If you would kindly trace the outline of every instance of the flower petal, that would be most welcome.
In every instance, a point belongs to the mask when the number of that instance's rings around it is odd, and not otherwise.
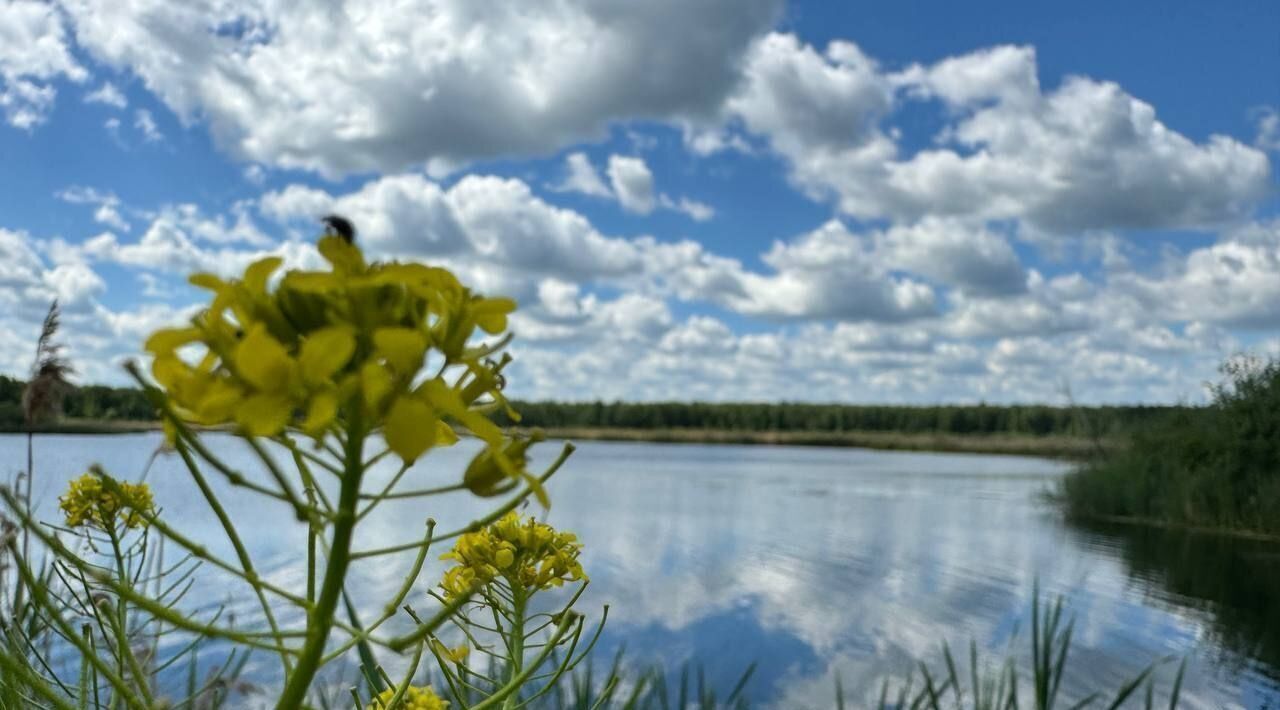
[[[438,422],[437,446],[446,447],[456,444],[459,440],[457,433],[449,424],[441,420]]]
[[[329,272],[289,272],[284,278],[281,284],[282,289],[291,290],[307,293],[322,293],[337,290],[343,285],[341,279]]]
[[[268,392],[282,392],[287,390],[291,383],[294,364],[284,347],[268,334],[264,326],[257,324],[250,329],[248,334],[237,347],[234,358],[237,371],[241,378],[258,390]]]
[[[267,281],[272,273],[281,265],[282,261],[280,257],[273,256],[261,259],[249,265],[246,270],[243,281],[245,286],[252,294],[265,294]]]
[[[195,273],[188,278],[188,282],[197,287],[219,293],[225,289],[228,285],[226,281],[212,274],[206,273]]]
[[[394,328],[378,328],[373,335],[374,345],[380,355],[401,375],[410,375],[420,368],[428,344],[425,336],[422,332],[409,328],[398,327]]]
[[[309,436],[316,437],[322,435],[325,429],[336,417],[338,409],[338,400],[336,390],[324,390],[312,396],[306,418],[302,424],[302,428]]]
[[[507,328],[507,315],[516,310],[516,304],[514,300],[507,298],[486,298],[474,303],[472,307],[476,324],[483,330],[490,334],[498,334]]]
[[[155,355],[169,354],[181,347],[199,339],[201,333],[198,329],[191,327],[183,328],[159,329],[146,339],[144,349]]]
[[[442,412],[465,426],[471,433],[495,447],[502,443],[502,433],[500,428],[482,414],[466,407],[459,392],[450,386],[442,379],[437,377],[424,383],[421,388],[422,392],[433,405]]]
[[[322,256],[333,266],[335,272],[342,273],[356,273],[364,271],[366,267],[363,256],[359,248],[340,237],[331,235],[320,239],[317,247]]]
[[[360,383],[366,408],[372,412],[377,412],[380,408],[383,401],[392,388],[392,377],[383,366],[377,362],[369,361],[360,370]]]
[[[196,415],[203,424],[215,424],[228,421],[236,411],[238,405],[244,398],[244,392],[238,387],[226,380],[220,378],[211,382],[194,408]]]
[[[429,405],[413,397],[401,396],[392,406],[386,418],[384,426],[384,434],[388,447],[409,464],[434,445],[438,433],[436,416]]]
[[[236,422],[249,434],[255,436],[273,436],[285,428],[293,412],[293,404],[286,397],[272,394],[257,394],[245,399],[236,412]]]
[[[319,330],[309,335],[303,343],[299,357],[299,362],[304,379],[310,384],[318,384],[326,381],[347,364],[355,348],[355,340],[351,329],[343,326],[335,326]]]

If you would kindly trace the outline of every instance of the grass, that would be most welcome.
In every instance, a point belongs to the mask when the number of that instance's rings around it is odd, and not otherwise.
[[[1115,688],[1081,690],[1064,688],[1075,642],[1073,618],[1068,615],[1061,598],[1046,604],[1037,588],[1033,597],[1028,642],[1030,662],[1020,665],[1012,656],[992,664],[982,657],[974,641],[969,644],[967,663],[961,664],[945,643],[932,663],[920,660],[904,674],[884,679],[874,688],[847,689],[837,674],[830,708],[871,708],[883,710],[1115,710],[1122,708],[1174,710],[1181,702],[1185,663],[1179,664],[1169,686],[1158,689],[1154,671],[1172,661],[1162,658]],[[750,710],[755,663],[747,667],[730,686],[716,687],[708,682],[704,664],[685,661],[673,673],[657,665],[636,669],[625,661],[625,650],[619,650],[605,669],[599,669],[591,659],[568,674],[545,695],[521,698],[519,707],[536,710]],[[336,689],[331,697],[318,698],[318,705],[325,710],[351,707]],[[434,684],[430,674],[416,679],[415,684]]]
[[[1154,663],[1116,689],[1092,689],[1081,699],[1067,698],[1062,683],[1074,641],[1074,619],[1065,616],[1061,598],[1046,606],[1037,588],[1033,597],[1030,640],[1031,664],[1024,670],[1011,658],[994,667],[983,664],[975,643],[970,642],[968,667],[961,670],[948,646],[942,645],[940,668],[932,671],[924,661],[918,661],[918,669],[904,679],[883,681],[876,707],[882,710],[1018,710],[1031,707],[1037,710],[1102,708],[1115,710],[1136,699],[1145,710],[1165,707],[1174,710],[1180,702],[1186,661],[1180,663],[1168,694],[1158,702],[1154,674],[1161,662]],[[847,706],[838,680],[836,706],[842,710]]]

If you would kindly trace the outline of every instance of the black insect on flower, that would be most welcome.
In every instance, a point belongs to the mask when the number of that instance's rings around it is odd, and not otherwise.
[[[355,238],[356,230],[352,223],[347,219],[333,213],[322,218],[322,222],[329,233],[342,237],[348,243],[353,243]]]

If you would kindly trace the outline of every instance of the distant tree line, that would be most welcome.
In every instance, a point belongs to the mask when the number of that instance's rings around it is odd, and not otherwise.
[[[1177,407],[1151,406],[1059,407],[1044,405],[954,405],[924,406],[781,403],[587,402],[515,401],[513,406],[522,414],[521,426],[553,428],[695,429],[724,431],[945,433],[958,435],[993,434],[1092,436],[1111,436],[1122,434]],[[154,419],[156,414],[139,389],[93,385],[70,388],[62,402],[63,418],[137,421]],[[21,403],[23,381],[0,375],[0,427],[12,430],[22,425]],[[512,423],[500,412],[497,421],[504,425]]]
[[[796,403],[704,403],[662,402],[648,403],[604,402],[574,403],[542,401],[513,403],[522,416],[521,426],[552,428],[705,429],[726,431],[865,432],[941,433],[958,435],[993,434],[1092,436],[1106,437],[1124,433],[1177,407],[1153,406],[1058,407],[1045,405],[951,405],[927,406],[818,404]],[[510,423],[504,416],[499,415],[500,424]]]
[[[104,420],[152,420],[157,416],[141,390],[134,388],[121,388],[98,385],[88,385],[68,388],[61,402],[61,416],[69,418]],[[25,381],[0,375],[0,428],[11,430],[20,429],[24,423],[21,402]]]

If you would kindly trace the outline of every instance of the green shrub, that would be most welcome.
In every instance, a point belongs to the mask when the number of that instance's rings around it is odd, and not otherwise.
[[[1224,381],[1214,387],[1212,403],[1204,408],[1175,410],[1134,433],[1131,445],[1085,465],[1064,479],[1060,492],[1070,514],[1082,517],[1129,517],[1164,523],[1280,534],[1280,410],[1280,362],[1238,357],[1223,366]]]

